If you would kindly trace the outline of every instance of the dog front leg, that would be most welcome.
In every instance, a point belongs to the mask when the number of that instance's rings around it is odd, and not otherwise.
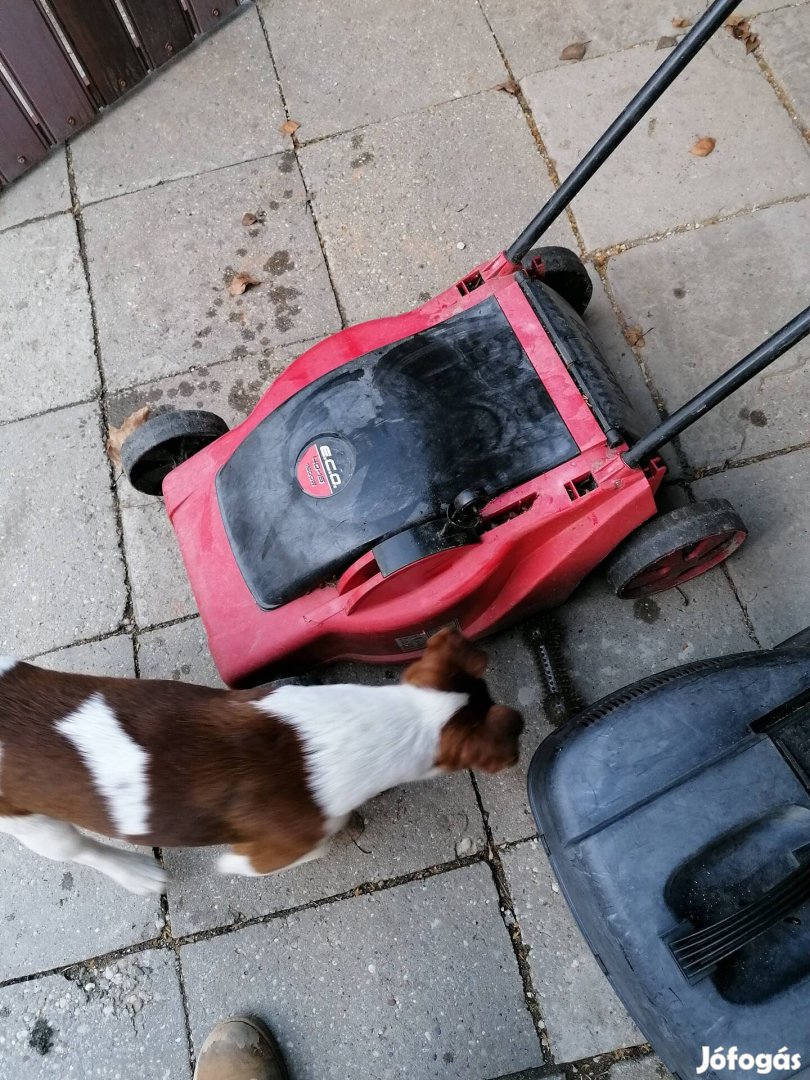
[[[0,818],[0,832],[5,832],[36,853],[52,860],[69,861],[96,869],[129,890],[142,895],[165,892],[167,875],[153,858],[135,853],[112,848],[80,833],[74,826],[42,815],[31,814]]]

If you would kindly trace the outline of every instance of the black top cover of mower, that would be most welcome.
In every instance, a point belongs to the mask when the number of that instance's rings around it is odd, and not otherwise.
[[[387,537],[438,519],[441,529],[448,505],[465,489],[480,489],[491,497],[573,458],[579,450],[494,297],[419,334],[363,355],[313,382],[274,411],[246,438],[216,476],[219,505],[235,558],[258,604],[272,609],[343,569],[359,555]]]
[[[684,1080],[702,1063],[702,1046],[753,1054],[787,1050],[801,1057],[801,1072],[810,1067],[810,648],[790,648],[701,662],[639,682],[598,703],[549,738],[537,750],[529,772],[529,799],[556,875],[591,948],[633,1017],[668,1067]],[[740,1078],[740,1066],[705,1073]],[[785,1076],[798,1069],[795,1059],[786,1072],[774,1067],[773,1074]]]

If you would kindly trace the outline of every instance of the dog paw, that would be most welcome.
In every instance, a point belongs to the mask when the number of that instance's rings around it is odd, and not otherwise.
[[[165,870],[151,857],[128,853],[121,853],[124,858],[118,856],[105,868],[105,872],[119,884],[133,893],[140,895],[161,894],[165,893],[169,877]]]

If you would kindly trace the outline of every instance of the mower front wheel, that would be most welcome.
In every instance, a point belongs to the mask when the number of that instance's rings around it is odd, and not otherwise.
[[[532,272],[546,285],[568,302],[578,315],[582,316],[588,307],[593,291],[593,284],[586,268],[577,254],[566,247],[552,246],[532,249],[521,262],[525,269]]]
[[[168,473],[228,431],[228,425],[216,414],[199,410],[177,410],[159,414],[149,419],[126,439],[121,450],[122,465],[132,486],[144,494],[159,496],[162,492],[162,483]]]
[[[643,525],[618,548],[607,563],[607,580],[620,598],[634,599],[644,597],[676,587],[719,564],[740,547],[747,535],[747,529],[740,517],[729,502],[723,499],[710,499],[677,508],[661,514]]]

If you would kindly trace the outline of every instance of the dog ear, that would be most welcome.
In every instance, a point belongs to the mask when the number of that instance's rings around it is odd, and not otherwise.
[[[483,720],[477,722],[461,716],[456,717],[448,723],[442,731],[439,754],[436,763],[437,767],[449,771],[469,769],[490,773],[496,773],[517,763],[519,752],[519,738],[523,728],[523,719],[518,711],[504,705],[491,705],[487,711]]]
[[[446,627],[431,636],[427,643],[423,657],[408,668],[403,675],[403,681],[439,689],[449,689],[452,685],[454,676],[460,673],[476,678],[482,678],[486,670],[488,658],[485,652],[468,641],[459,631],[452,627]]]

